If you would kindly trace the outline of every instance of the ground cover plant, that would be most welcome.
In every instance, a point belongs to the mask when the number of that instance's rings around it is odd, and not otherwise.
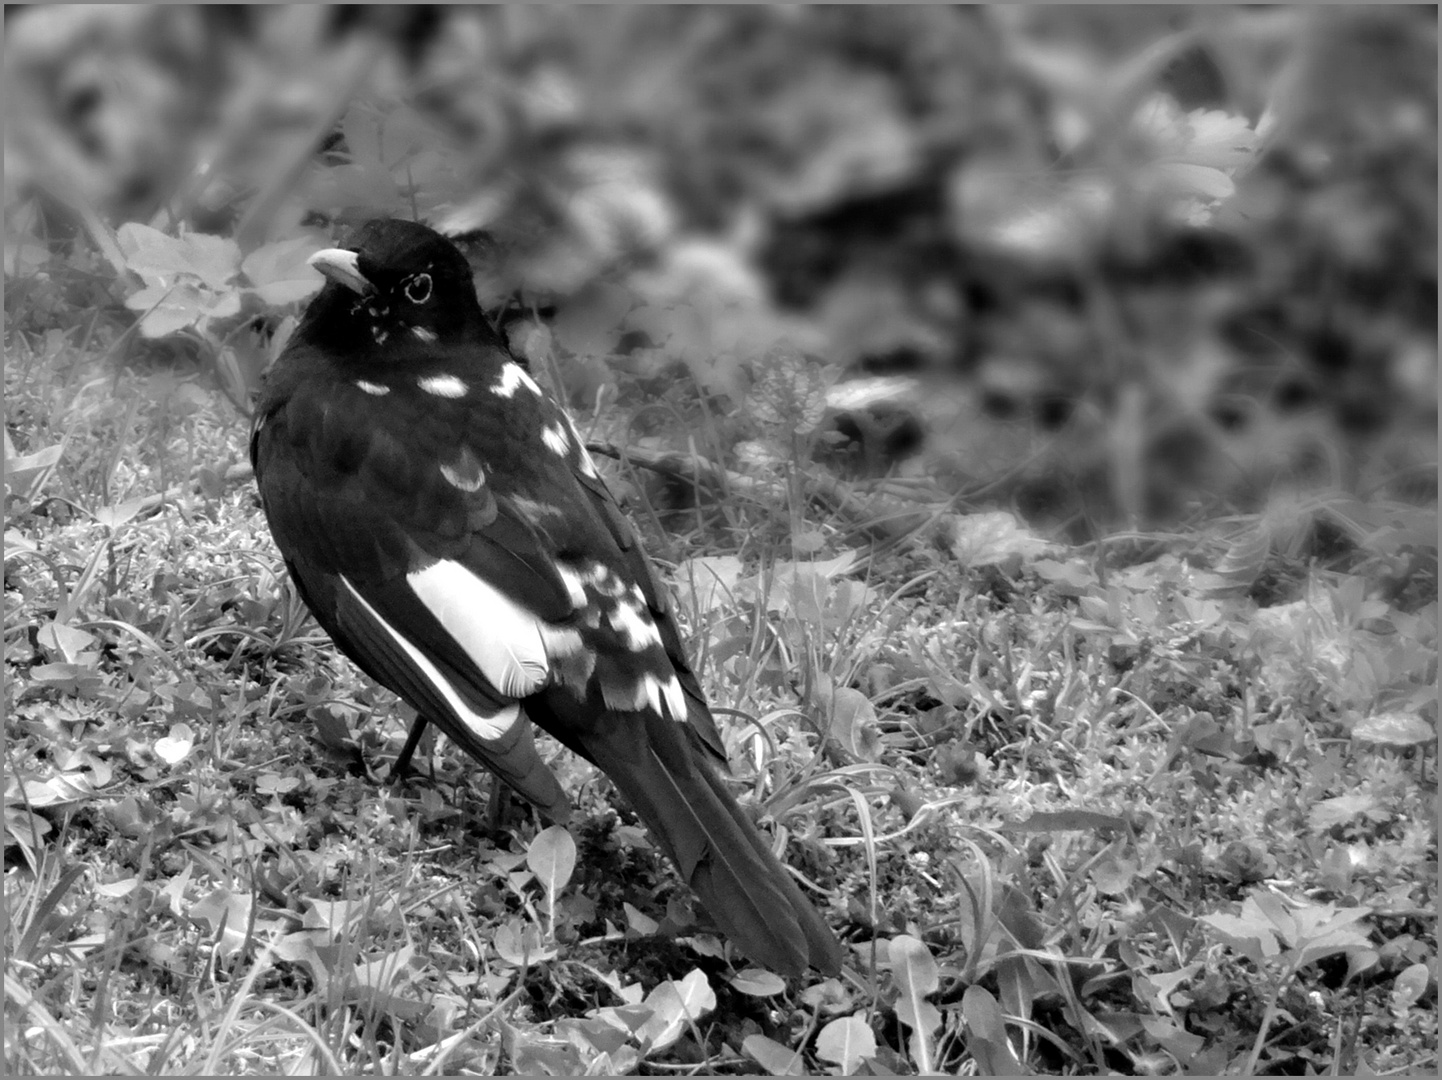
[[[191,9],[7,11],[7,142],[5,337],[5,1059],[8,1073],[756,1074],[1430,1074],[1436,1070],[1436,120],[1434,12],[1206,9],[652,11]],[[518,804],[497,815],[490,777],[432,740],[405,784],[386,782],[412,716],[336,654],[295,595],[263,524],[247,462],[245,418],[259,379],[319,283],[304,261],[344,225],[379,213],[428,219],[462,236],[487,310],[576,421],[673,589],[743,797],[848,948],[842,977],[787,982],[729,953],[600,774],[551,743],[547,754],[578,807],[570,829],[544,828]]]

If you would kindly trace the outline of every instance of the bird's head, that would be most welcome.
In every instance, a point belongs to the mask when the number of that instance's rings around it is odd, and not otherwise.
[[[375,219],[357,228],[340,247],[322,249],[308,260],[328,281],[308,310],[303,328],[312,340],[319,337],[353,355],[367,355],[385,347],[389,356],[402,357],[408,352],[405,345],[454,344],[493,336],[476,299],[470,268],[464,256],[449,240],[423,224],[395,219]]]

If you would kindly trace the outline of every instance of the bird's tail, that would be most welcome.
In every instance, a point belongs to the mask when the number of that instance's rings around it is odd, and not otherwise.
[[[437,726],[463,751],[488,769],[536,807],[548,822],[562,824],[570,820],[571,809],[569,800],[550,769],[541,758],[535,745],[531,721],[523,714],[500,737],[492,740],[482,739],[462,724],[437,722]]]
[[[843,948],[828,925],[775,856],[715,772],[692,743],[684,726],[650,712],[609,714],[599,727],[597,739],[587,741],[584,752],[608,775],[636,811],[721,930],[749,958],[781,974],[795,977],[811,966],[828,975],[840,971]]]

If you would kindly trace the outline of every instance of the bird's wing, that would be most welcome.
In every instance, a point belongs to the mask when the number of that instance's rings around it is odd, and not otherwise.
[[[580,727],[605,710],[649,707],[688,723],[709,754],[724,761],[719,735],[686,658],[666,594],[562,410],[527,379],[501,394],[488,385],[464,384],[465,394],[448,397],[421,389],[416,379],[367,384],[328,376],[296,380],[287,393],[259,411],[253,442],[257,479],[274,536],[309,606],[349,656],[454,736],[458,726],[490,741],[519,723],[514,705],[538,692],[567,695],[581,707],[552,733],[587,756]]]
[[[725,755],[661,586],[564,412],[510,361],[486,379],[414,371],[372,384],[328,376],[299,381],[260,414],[253,444],[257,475],[272,531],[317,617],[351,656],[494,770],[494,746],[530,719],[604,770],[626,796],[724,931],[752,958],[789,974],[811,965],[833,972],[841,961],[836,939],[736,804],[712,766]]]
[[[473,658],[419,595],[411,577],[415,571],[462,562],[475,566],[475,581],[504,580],[514,596],[514,612],[532,612],[531,630],[550,619],[565,620],[572,607],[563,582],[541,561],[527,561],[528,534],[502,515],[476,463],[445,429],[347,381],[317,375],[295,379],[262,401],[252,432],[252,458],[271,531],[304,600],[340,648],[370,676],[400,694],[470,754],[488,766],[552,818],[565,818],[569,802],[533,747],[531,729],[504,677],[491,678],[483,664],[528,680],[536,658],[533,639],[520,638],[515,657],[486,653]],[[506,626],[493,624],[503,645]]]

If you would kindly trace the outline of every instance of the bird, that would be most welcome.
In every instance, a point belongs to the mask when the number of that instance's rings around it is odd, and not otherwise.
[[[301,599],[344,656],[416,709],[416,729],[428,722],[557,824],[569,820],[570,799],[536,749],[533,724],[600,769],[630,805],[714,922],[745,957],[786,977],[839,972],[843,956],[840,940],[763,838],[724,783],[725,746],[681,638],[671,599],[564,408],[545,392],[489,323],[477,298],[469,263],[453,242],[423,223],[385,217],[367,222],[308,260],[326,279],[263,381],[251,424],[250,453],[265,519]]]

